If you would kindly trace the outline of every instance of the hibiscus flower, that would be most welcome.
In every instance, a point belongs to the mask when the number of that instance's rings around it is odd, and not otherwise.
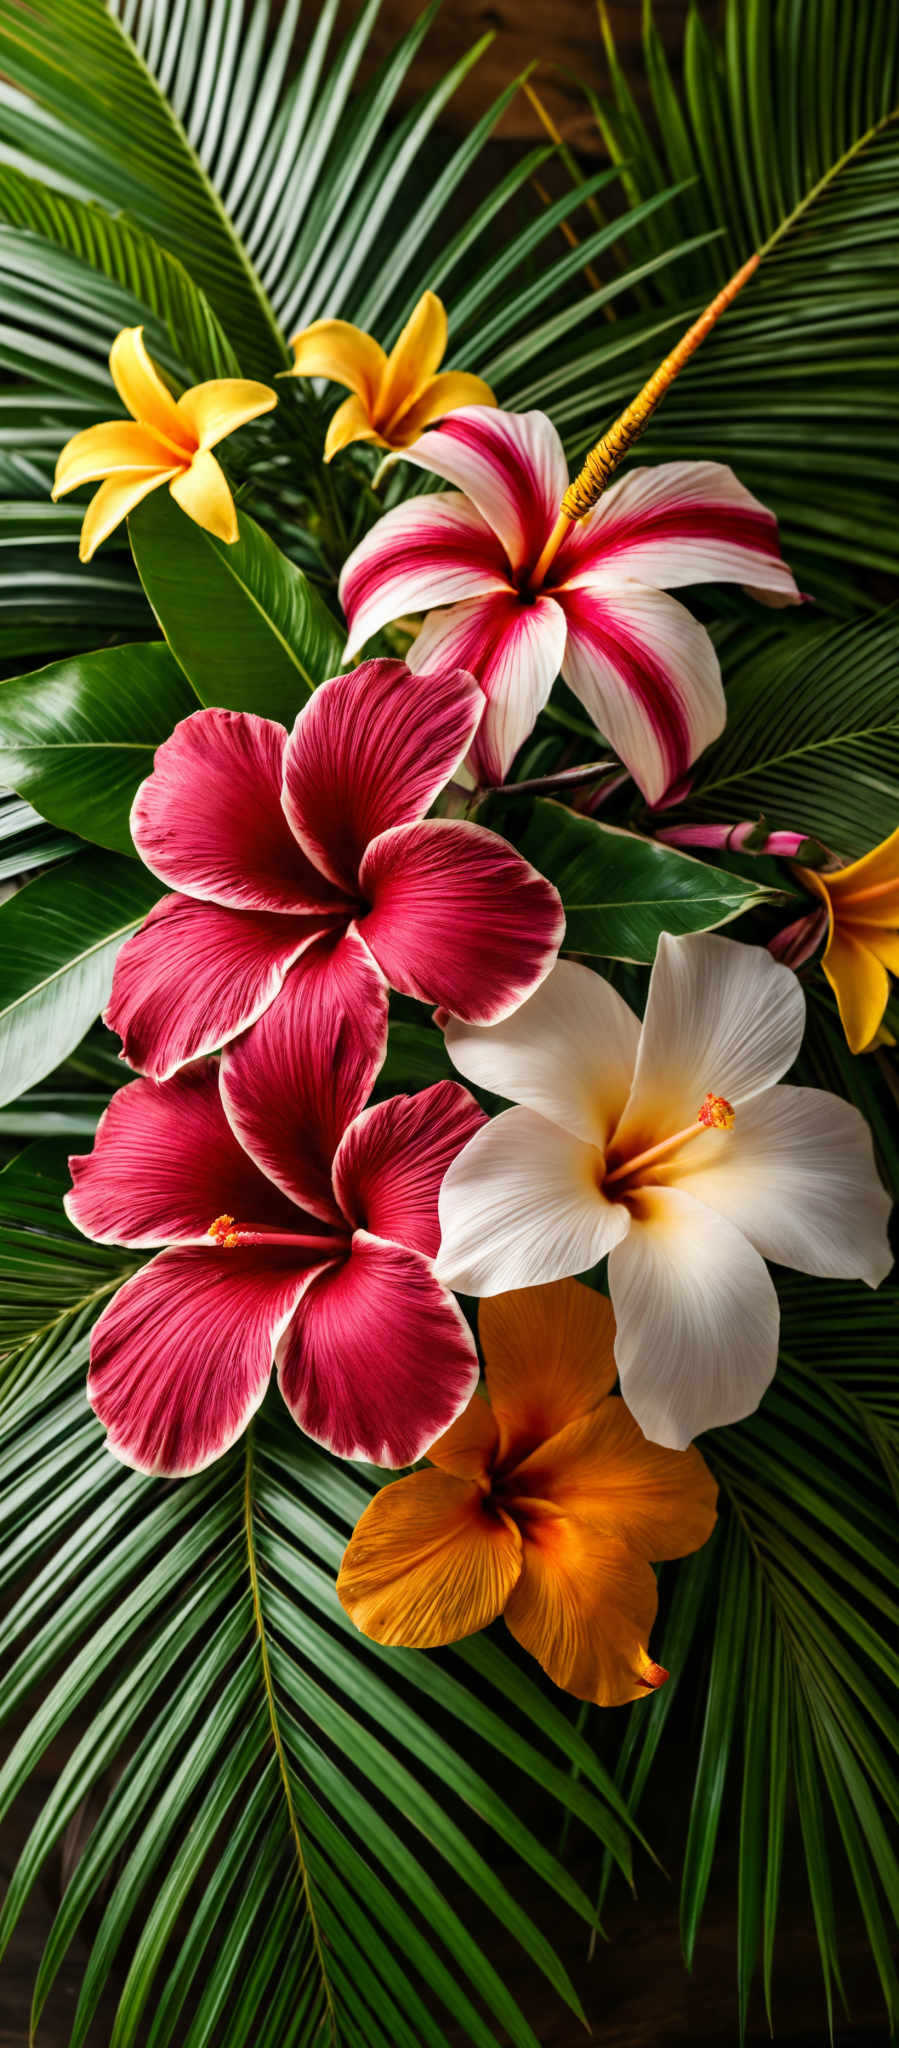
[[[306,999],[307,977],[326,972],[337,1008],[363,1019],[367,1041],[384,1057],[388,986],[480,1023],[501,1018],[529,994],[554,962],[565,927],[558,893],[503,839],[470,822],[423,816],[465,754],[486,706],[474,678],[458,669],[416,677],[399,661],[372,661],[317,688],[291,730],[255,715],[203,709],[181,722],[156,754],[154,770],[135,796],[131,821],[133,840],[146,865],[172,888],[118,955],[106,1023],[120,1035],[129,1062],[158,1079],[231,1040],[275,1004],[286,1035]]]
[[[666,590],[709,580],[741,583],[770,603],[799,602],[799,591],[779,552],[776,521],[724,465],[684,461],[633,471],[606,491],[595,509],[569,529],[545,571],[540,568],[569,478],[561,439],[547,417],[468,407],[455,412],[404,452],[403,458],[457,486],[455,492],[426,495],[388,511],[354,551],[343,569],[339,591],[349,624],[348,653],[358,650],[386,623],[406,613],[431,612],[409,653],[414,671],[457,664],[478,676],[489,701],[468,758],[480,783],[499,784],[536,720],[560,672],[652,804],[658,801],[724,726],[725,708],[718,660],[707,631]]]
[[[467,1078],[518,1103],[476,1134],[449,1169],[440,1197],[441,1247],[437,1270],[445,1283],[478,1296],[587,1271],[607,1254],[622,1394],[648,1438],[678,1448],[702,1430],[737,1420],[754,1410],[776,1368],[780,1309],[765,1258],[817,1275],[880,1283],[892,1264],[886,1229],[890,1203],[875,1171],[869,1127],[854,1106],[818,1089],[775,1086],[798,1052],[804,1026],[805,1000],[796,977],[765,950],[705,934],[660,939],[643,1024],[606,980],[574,962],[560,962],[539,991],[506,1024],[483,1031],[449,1021],[445,1041],[455,1065]]]

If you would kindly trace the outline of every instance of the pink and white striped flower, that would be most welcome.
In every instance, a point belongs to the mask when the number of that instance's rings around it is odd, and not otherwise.
[[[725,466],[710,462],[677,462],[633,471],[610,487],[593,511],[571,528],[543,576],[535,573],[557,517],[569,476],[561,442],[548,417],[471,407],[453,413],[402,453],[404,459],[447,480],[457,490],[416,499],[388,511],[349,557],[339,588],[349,625],[348,652],[358,650],[386,623],[408,612],[430,612],[408,656],[413,671],[458,664],[478,676],[489,702],[468,756],[473,773],[486,785],[501,782],[561,673],[652,804],[658,801],[724,726],[725,708],[717,657],[707,632],[667,590],[711,580],[740,583],[768,603],[798,602],[800,593],[780,553],[775,520]]]
[[[396,661],[373,661],[318,687],[291,731],[257,716],[216,709],[201,709],[175,727],[135,799],[130,822],[135,845],[148,867],[176,892],[164,897],[119,954],[105,1020],[121,1037],[130,1064],[159,1079],[228,1042],[276,1005],[289,1032],[290,1018],[322,980],[343,1016],[356,1019],[363,1042],[384,1058],[388,986],[476,1022],[496,1021],[522,1002],[553,964],[565,928],[559,894],[506,841],[472,823],[423,816],[470,746],[486,705],[478,683],[459,668],[418,676]]]
[[[648,1439],[677,1450],[702,1430],[738,1420],[755,1409],[776,1367],[780,1311],[766,1258],[812,1274],[879,1284],[890,1269],[889,1199],[876,1173],[869,1129],[856,1108],[826,1091],[777,1085],[799,1050],[806,1012],[797,978],[761,948],[706,934],[660,939],[643,1024],[604,978],[575,962],[561,961],[534,996],[507,1023],[485,1030],[450,1022],[446,1042],[455,1065],[468,1079],[517,1103],[480,1130],[451,1164],[440,1195],[441,1246],[436,1272],[448,1285],[484,1297],[587,1272],[606,1255],[622,1395]]]
[[[140,1470],[180,1477],[213,1462],[237,1439],[262,1401],[274,1363],[284,1400],[301,1428],[336,1453],[389,1465],[411,1464],[464,1407],[479,1376],[474,1344],[456,1302],[434,1276],[438,1192],[446,1167],[484,1118],[468,1091],[452,1081],[364,1108],[373,1066],[345,1038],[339,1017],[325,1006],[286,1037],[271,1011],[221,1059],[200,1061],[159,1085],[141,1077],[118,1092],[102,1118],[92,1154],[70,1161],[73,1183],[66,1210],[86,1236],[159,1252],[115,1294],[92,1331],[88,1395],[117,1457]]]

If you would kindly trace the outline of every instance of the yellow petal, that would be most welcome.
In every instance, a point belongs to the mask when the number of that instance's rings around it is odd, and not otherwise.
[[[832,900],[837,918],[849,913],[854,918],[889,926],[899,924],[899,827],[889,837],[861,858],[846,867],[820,877]]]
[[[430,1448],[427,1455],[432,1464],[447,1472],[470,1481],[487,1480],[496,1452],[498,1440],[497,1425],[488,1401],[476,1390],[464,1411]]]
[[[239,531],[236,511],[228,483],[215,457],[209,451],[200,451],[193,459],[189,467],[176,476],[170,487],[171,495],[186,513],[200,526],[225,542],[232,543],[237,540]]]
[[[485,1358],[487,1384],[494,1416],[499,1427],[499,1457],[504,1464],[526,1456],[534,1447],[595,1407],[615,1383],[614,1318],[609,1300],[576,1280],[565,1279],[537,1287],[512,1291],[482,1300],[479,1309],[479,1334]]]
[[[621,1541],[650,1562],[680,1557],[699,1549],[711,1534],[716,1518],[717,1485],[696,1447],[677,1452],[647,1441],[621,1397],[607,1397],[590,1414],[572,1422],[533,1451],[509,1476],[504,1503],[514,1516],[516,1495],[549,1501],[565,1513],[590,1524],[596,1533]]]
[[[316,322],[292,338],[294,361],[290,376],[321,376],[347,387],[362,401],[370,418],[373,414],[380,383],[387,366],[387,356],[375,339],[346,321],[325,319]]]
[[[823,970],[836,998],[840,1017],[850,1050],[857,1054],[868,1049],[878,1030],[889,998],[889,981],[886,966],[867,946],[860,944],[850,929],[834,924],[822,961]]]
[[[364,403],[356,395],[351,395],[338,407],[329,424],[325,441],[324,460],[329,463],[334,455],[353,442],[364,441],[385,445],[380,434],[371,424]]]
[[[103,482],[88,505],[81,530],[79,556],[82,562],[89,562],[97,548],[145,496],[178,472],[172,471],[139,471],[125,472]]]
[[[474,406],[497,407],[497,401],[490,387],[479,377],[465,372],[448,371],[428,380],[422,392],[390,421],[389,438],[392,447],[410,446],[429,423],[463,407]]]
[[[441,301],[433,292],[425,291],[390,353],[377,397],[377,422],[386,434],[394,417],[421,393],[426,382],[434,376],[445,353],[447,342],[447,317]]]
[[[428,1649],[457,1640],[486,1626],[500,1614],[521,1570],[521,1540],[518,1530],[506,1519],[486,1508],[479,1488],[435,1469],[415,1473],[380,1490],[363,1514],[345,1552],[337,1582],[338,1596],[357,1628],[381,1643]]]
[[[159,375],[145,348],[142,327],[121,330],[113,344],[109,358],[110,370],[117,390],[125,406],[135,420],[142,422],[179,446],[182,442],[177,415],[176,402]]]
[[[245,423],[271,410],[277,403],[277,394],[264,384],[242,379],[216,379],[201,384],[187,391],[176,403],[181,436],[189,437],[194,447],[207,451]]]
[[[607,1707],[644,1697],[669,1675],[649,1658],[647,1644],[657,1607],[657,1585],[651,1566],[621,1543],[608,1540],[574,1518],[563,1517],[529,1525],[525,1538],[523,1569],[504,1611],[506,1622],[516,1639],[540,1663],[554,1683],[577,1696]]]
[[[173,452],[145,427],[129,422],[118,421],[98,424],[77,434],[65,445],[58,458],[52,495],[55,500],[80,485],[118,472],[153,471],[169,473],[173,466]]]

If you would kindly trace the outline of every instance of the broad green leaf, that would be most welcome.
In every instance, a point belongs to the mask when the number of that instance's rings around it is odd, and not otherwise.
[[[532,818],[520,846],[523,853],[559,890],[566,913],[565,951],[637,962],[652,962],[661,933],[683,934],[716,928],[765,900],[770,892],[747,880],[651,840],[577,814],[550,800],[537,800]]]
[[[139,783],[151,770],[155,748],[170,734],[176,723],[197,708],[197,698],[165,644],[145,643],[80,655],[0,684],[0,777],[52,822],[115,852],[133,852],[129,828],[130,806]]]
[[[291,726],[311,690],[341,668],[343,639],[335,620],[300,570],[243,510],[240,514],[240,538],[232,546],[220,541],[189,519],[164,490],[152,493],[128,519],[132,548],[143,586],[168,643],[202,703],[257,713]]]
[[[123,940],[136,930],[161,892],[161,885],[128,858],[90,851],[43,873],[0,907],[0,1103],[9,1102],[51,1070],[73,1050],[108,999],[115,957]]]

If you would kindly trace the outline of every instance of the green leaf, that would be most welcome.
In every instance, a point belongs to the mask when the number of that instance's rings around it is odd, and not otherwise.
[[[150,772],[155,748],[170,734],[175,724],[197,708],[197,698],[165,644],[148,643],[90,652],[0,684],[0,776],[48,820],[115,852],[133,852],[128,820],[132,801],[140,781]]]
[[[311,690],[341,667],[343,638],[334,619],[302,572],[245,512],[240,512],[240,538],[232,546],[220,541],[189,519],[165,491],[156,491],[128,519],[132,548],[144,589],[171,648],[201,702],[260,714],[291,726]]]
[[[754,883],[659,843],[571,812],[555,802],[539,799],[520,845],[521,851],[559,890],[566,913],[565,951],[639,962],[652,962],[661,932],[684,934],[718,927],[765,900],[770,893]]]
[[[161,892],[161,885],[130,859],[91,851],[44,872],[0,907],[0,1103],[8,1103],[60,1063],[76,1046],[109,997],[114,960],[123,940],[138,927]]]

